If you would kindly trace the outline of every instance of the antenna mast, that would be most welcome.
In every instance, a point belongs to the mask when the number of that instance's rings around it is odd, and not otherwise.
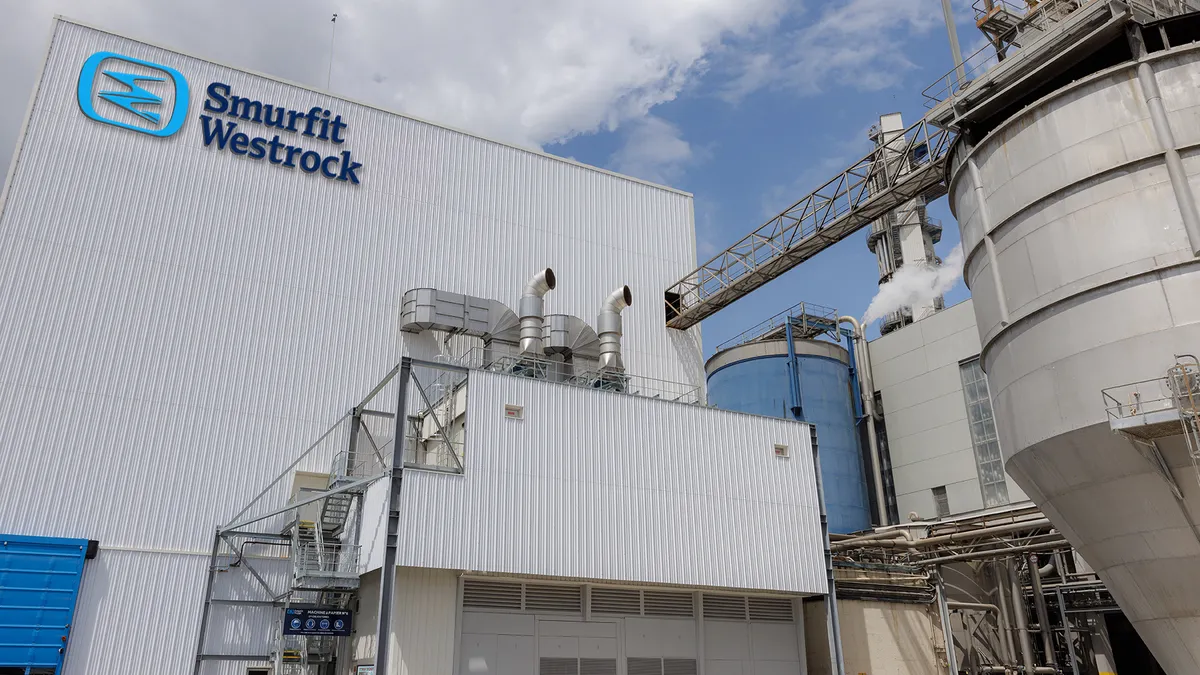
[[[327,74],[326,90],[328,91],[330,88],[332,65],[334,51],[334,47],[336,35],[336,26],[337,14],[333,13],[331,21],[331,37],[329,59]]]

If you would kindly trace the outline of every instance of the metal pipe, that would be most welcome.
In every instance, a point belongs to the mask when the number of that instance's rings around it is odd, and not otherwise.
[[[966,602],[948,601],[947,605],[949,609],[954,610],[989,612],[999,614],[1000,609],[997,605],[986,603],[972,603]]]
[[[1006,573],[998,566],[1002,563],[994,562],[992,567],[997,589],[997,598],[1000,609],[998,616],[1001,647],[1004,652],[1003,657],[1007,663],[1016,663],[1016,657],[1012,637],[1008,604],[1008,597],[1007,590],[1001,580],[1006,578]]]
[[[785,327],[785,338],[787,343],[788,363],[787,367],[789,376],[790,411],[795,419],[800,421],[804,421],[802,398],[800,387],[799,366],[797,359],[794,342],[792,319],[787,317]]]
[[[543,355],[544,295],[556,287],[556,278],[552,268],[546,268],[533,276],[526,284],[519,304],[520,326],[520,353],[538,356]]]
[[[965,69],[963,64],[963,60],[952,10],[951,0],[942,0],[942,7],[949,38],[949,43],[952,54],[958,86],[962,87],[966,79]]]
[[[1019,582],[1014,557],[1006,558],[1007,573],[1016,624],[1016,629],[1021,651],[1020,657],[1025,673],[1033,672],[1034,664],[1032,643],[1030,638],[1024,598]]]
[[[1067,644],[1072,675],[1080,675],[1078,667],[1078,660],[1074,644],[1074,638],[1072,629],[1061,588],[1055,590],[1058,606],[1062,620],[1065,640]]]
[[[1053,640],[1053,635],[1049,623],[1048,611],[1041,583],[1038,557],[1036,553],[1029,553],[1028,558],[1028,565],[1031,581],[1034,602],[1039,624],[1039,628],[1042,638],[1047,665],[1056,667],[1057,663]]]
[[[838,323],[850,323],[854,333],[854,341],[859,351],[857,361],[861,370],[860,391],[866,416],[867,433],[877,505],[877,522],[881,525],[889,525],[889,520],[887,510],[886,493],[883,482],[882,471],[882,463],[875,426],[876,412],[874,404],[874,395],[872,369],[864,332],[858,320],[850,316],[839,316]]]
[[[827,580],[826,615],[827,630],[830,646],[831,666],[833,675],[845,675],[840,626],[840,618],[838,612],[836,582],[830,546],[828,523],[828,515],[826,510],[823,483],[821,476],[816,426],[809,426],[812,443],[814,474],[818,503]]]
[[[1200,255],[1200,213],[1173,136],[1159,87],[1152,67],[1146,59],[1145,47],[1141,40],[1140,27],[1127,34],[1134,54],[1139,60],[1136,70],[1144,101],[1147,106],[1156,138],[1163,151],[1166,168],[1193,255]]]
[[[934,572],[936,595],[942,623],[946,654],[950,675],[958,675],[957,654],[955,648],[948,604],[946,600],[944,583],[939,566]]]
[[[629,286],[622,286],[611,293],[604,301],[597,322],[597,332],[600,343],[600,351],[599,368],[603,371],[620,373],[625,370],[622,358],[621,347],[621,339],[623,332],[621,312],[632,304],[632,295]]]
[[[1034,520],[998,526],[968,530],[951,534],[924,538],[913,541],[886,540],[873,542],[872,545],[887,548],[904,548],[913,549],[971,539],[979,537],[1047,527],[1051,525],[1048,519],[1042,518]],[[843,550],[847,548],[853,548],[861,541],[868,541],[860,538],[837,542],[832,545],[835,550]]]

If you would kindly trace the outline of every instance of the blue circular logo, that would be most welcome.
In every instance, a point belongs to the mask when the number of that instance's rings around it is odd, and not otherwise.
[[[305,628],[309,629],[313,629],[316,625],[315,619],[311,619],[311,618],[306,620],[305,624]]]
[[[297,618],[293,618],[290,623],[291,628],[296,629],[300,628],[302,622]]]
[[[320,622],[320,628],[323,630],[328,630],[330,626],[330,623],[328,619],[322,619]]]
[[[344,629],[344,621],[340,619],[334,621],[334,629],[339,631]]]

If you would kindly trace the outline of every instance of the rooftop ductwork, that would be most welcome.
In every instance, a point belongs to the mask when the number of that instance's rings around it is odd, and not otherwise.
[[[598,359],[600,354],[599,347],[599,338],[595,330],[583,320],[575,316],[560,314],[553,314],[545,316],[544,333],[544,351],[546,355],[563,356],[567,361],[575,357],[593,359]]]
[[[519,309],[520,323],[520,354],[543,356],[544,304],[544,295],[555,288],[556,284],[555,274],[551,268],[546,268],[534,276],[526,285],[520,301]]]
[[[600,355],[599,370],[606,372],[625,372],[621,352],[622,321],[621,312],[632,304],[632,295],[629,286],[622,286],[609,295],[604,302],[598,317],[597,330],[600,343]]]
[[[519,322],[515,314],[504,304],[496,300],[480,298],[429,288],[410,289],[403,295],[401,313],[401,331],[412,333],[435,330],[478,337],[486,342],[497,341],[516,345],[520,339]]]

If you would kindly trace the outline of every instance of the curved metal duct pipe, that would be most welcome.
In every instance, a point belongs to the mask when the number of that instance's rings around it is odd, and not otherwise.
[[[867,418],[867,431],[877,509],[877,517],[880,525],[888,525],[888,511],[882,475],[882,462],[874,422],[877,418],[874,402],[874,394],[872,370],[864,332],[858,320],[850,316],[840,316],[837,323],[849,323],[853,329],[855,349],[858,353],[857,363],[861,371],[859,379],[863,408]]]
[[[622,321],[621,312],[632,304],[632,295],[629,286],[622,286],[611,293],[604,301],[597,322],[597,331],[600,342],[600,349],[599,370],[607,372],[624,372],[624,366],[621,353]]]
[[[552,268],[546,268],[533,276],[526,285],[519,303],[520,329],[520,353],[538,356],[543,355],[544,295],[556,287],[556,278]]]

